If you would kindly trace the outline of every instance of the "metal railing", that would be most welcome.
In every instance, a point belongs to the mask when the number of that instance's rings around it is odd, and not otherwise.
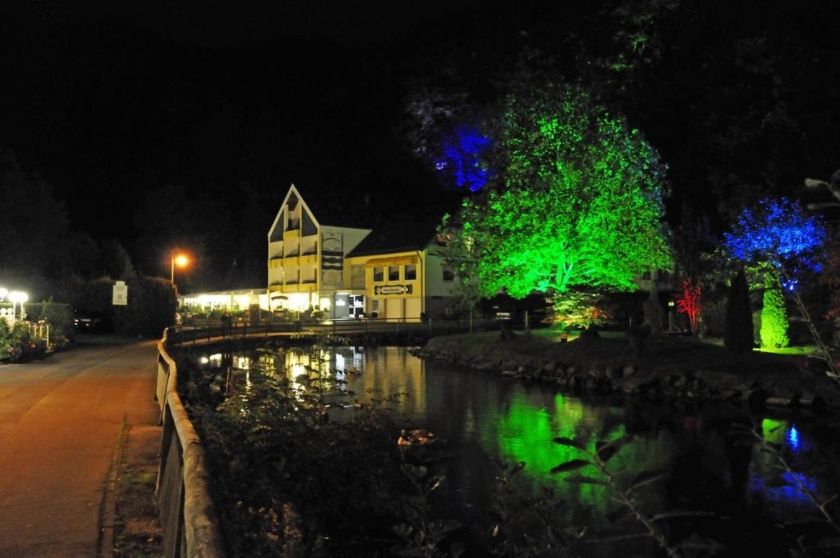
[[[170,344],[178,344],[204,342],[223,339],[296,334],[303,335],[340,335],[414,332],[431,334],[452,333],[462,331],[480,331],[499,328],[499,322],[495,320],[417,320],[376,318],[372,319],[360,319],[326,320],[282,320],[232,321],[228,323],[218,320],[193,320],[190,324],[167,328],[167,339]]]
[[[166,350],[167,334],[165,330],[163,339],[158,343],[158,367],[156,395],[161,408],[161,420],[163,427],[157,487],[160,521],[163,531],[164,556],[174,558],[187,557],[224,558],[225,552],[209,487],[210,481],[200,440],[177,392],[177,366]]]

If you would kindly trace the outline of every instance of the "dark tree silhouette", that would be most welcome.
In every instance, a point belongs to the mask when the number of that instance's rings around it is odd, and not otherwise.
[[[730,286],[726,309],[726,316],[724,338],[724,344],[727,349],[736,354],[743,354],[752,350],[754,343],[752,315],[750,304],[748,287],[744,271],[740,269],[734,278]]]

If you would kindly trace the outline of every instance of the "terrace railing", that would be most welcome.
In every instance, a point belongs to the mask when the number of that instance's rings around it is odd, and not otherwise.
[[[209,487],[210,481],[201,444],[177,391],[177,366],[166,350],[167,332],[163,332],[165,337],[158,343],[158,369],[156,393],[161,409],[161,420],[163,427],[157,487],[160,521],[163,531],[164,556],[168,558],[224,558],[225,552]]]

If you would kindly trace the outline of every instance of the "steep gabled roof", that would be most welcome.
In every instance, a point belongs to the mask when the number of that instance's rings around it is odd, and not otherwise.
[[[296,187],[299,195],[320,225],[370,229],[374,220],[369,201],[364,196],[352,191],[340,190],[320,191],[312,188],[303,190]]]
[[[415,212],[408,214],[395,215],[376,228],[353,250],[349,253],[348,257],[405,251],[422,250],[433,240],[436,229],[443,215],[433,211],[426,212]]]

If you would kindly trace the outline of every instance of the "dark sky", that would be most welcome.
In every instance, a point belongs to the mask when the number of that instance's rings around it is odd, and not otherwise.
[[[402,100],[408,78],[428,72],[437,55],[453,48],[471,50],[477,37],[492,43],[494,33],[482,33],[482,20],[471,13],[472,2],[239,2],[207,4],[196,0],[175,2],[24,2],[4,5],[0,20],[0,63],[4,76],[0,100],[0,145],[14,149],[24,169],[41,171],[67,206],[74,225],[96,237],[113,236],[128,239],[139,232],[132,228],[133,214],[149,192],[162,185],[183,184],[191,195],[208,194],[234,200],[243,181],[276,184],[278,204],[290,181],[306,189],[353,191],[396,202],[433,195],[434,180],[406,153],[395,132],[401,118]]]
[[[259,0],[220,3],[196,0],[117,2],[106,0],[0,1],[0,146],[14,149],[24,169],[42,172],[66,205],[75,226],[97,238],[115,236],[130,244],[148,228],[137,210],[156,201],[160,188],[176,184],[190,199],[204,197],[234,207],[244,190],[268,192],[264,221],[269,220],[291,181],[306,192],[373,200],[377,212],[427,204],[443,195],[433,172],[410,155],[397,129],[403,120],[403,98],[414,82],[439,71],[443,60],[455,60],[468,79],[498,71],[526,46],[537,46],[572,67],[576,44],[587,43],[595,56],[615,50],[615,24],[588,0],[460,0],[339,2]],[[804,176],[826,176],[838,164],[839,137],[835,132],[840,81],[840,53],[834,36],[832,3],[808,0],[782,2],[681,0],[682,9],[661,21],[659,62],[640,73],[638,92],[606,91],[624,104],[616,108],[645,133],[670,166],[674,207],[682,201],[713,206],[710,184],[723,204],[734,190],[793,194]],[[262,243],[269,222],[248,223],[242,243]],[[631,25],[638,13],[632,10],[621,18]]]

